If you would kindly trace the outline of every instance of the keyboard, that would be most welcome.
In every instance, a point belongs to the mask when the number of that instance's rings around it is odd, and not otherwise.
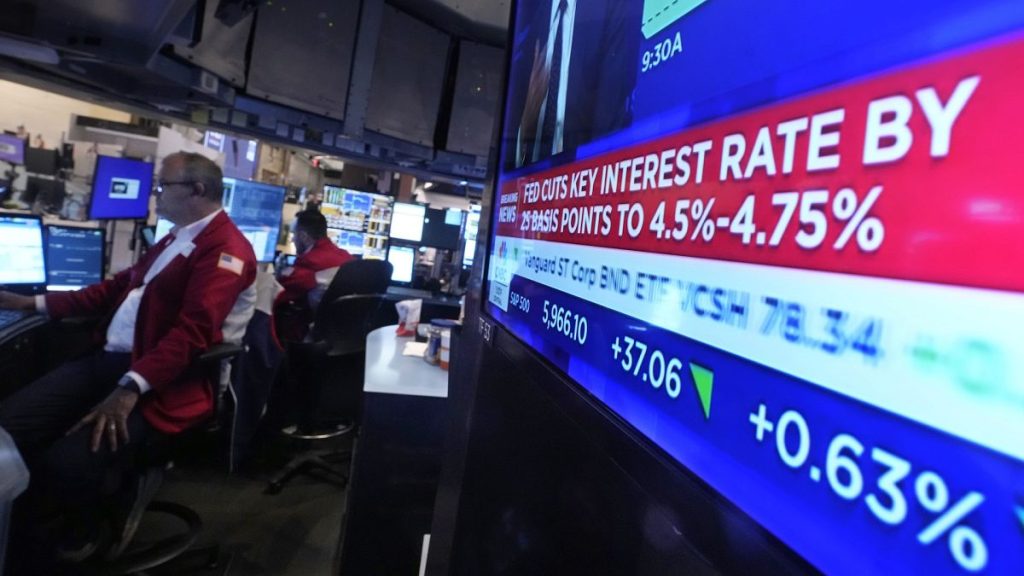
[[[0,309],[0,330],[3,330],[13,325],[23,319],[34,313],[31,312],[19,310]]]

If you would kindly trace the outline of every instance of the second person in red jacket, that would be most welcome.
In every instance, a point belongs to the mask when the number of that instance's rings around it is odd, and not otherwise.
[[[285,290],[275,300],[274,312],[277,334],[281,341],[302,341],[308,332],[317,305],[341,265],[353,259],[348,252],[336,246],[327,236],[327,223],[325,217],[317,210],[306,210],[297,214],[293,227],[293,240],[296,250],[297,257],[293,266],[282,269],[278,274],[278,280]]]

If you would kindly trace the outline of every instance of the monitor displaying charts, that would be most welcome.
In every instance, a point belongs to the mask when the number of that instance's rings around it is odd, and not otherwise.
[[[99,282],[103,279],[104,261],[104,230],[100,228],[85,228],[54,225],[46,225],[45,229],[46,233],[47,287],[48,291],[63,291],[76,290]]]
[[[89,209],[89,219],[144,219],[148,217],[150,201],[153,185],[154,164],[134,159],[99,156],[97,160]]]
[[[341,248],[356,256],[372,259],[384,259],[387,252],[389,228],[391,220],[393,197],[328,185],[324,189],[324,197],[320,209],[327,221],[331,236]]]
[[[233,178],[224,178],[224,208],[239,229],[252,245],[258,261],[263,262],[273,261],[280,229],[285,191],[284,187]]]

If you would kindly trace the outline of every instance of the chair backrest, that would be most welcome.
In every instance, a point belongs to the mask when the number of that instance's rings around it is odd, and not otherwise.
[[[387,288],[393,267],[389,262],[382,260],[353,260],[341,266],[329,286],[315,312],[312,334],[314,341],[326,341],[333,354],[339,353],[343,350],[353,352],[362,350],[365,345],[365,338],[370,330],[370,324],[381,304],[383,295]]]

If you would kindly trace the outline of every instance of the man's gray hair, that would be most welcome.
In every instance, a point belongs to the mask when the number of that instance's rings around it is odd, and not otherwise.
[[[200,154],[187,152],[179,152],[167,157],[167,159],[174,158],[180,159],[183,170],[182,177],[188,181],[203,184],[206,199],[220,203],[223,196],[223,173],[220,167],[210,159]]]

